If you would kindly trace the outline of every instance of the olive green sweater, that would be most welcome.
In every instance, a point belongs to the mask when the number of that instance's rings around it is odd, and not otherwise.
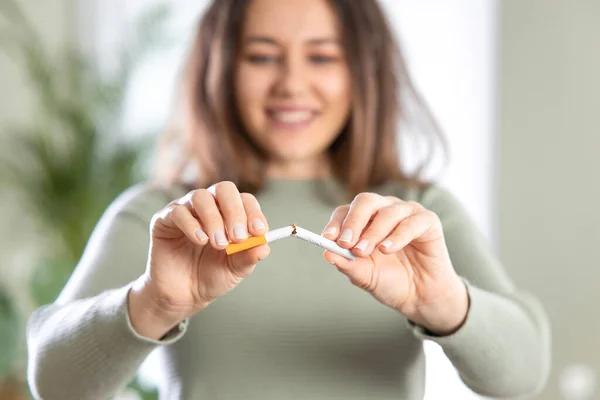
[[[322,249],[302,241],[290,239],[272,242],[270,256],[258,264],[256,271],[233,290],[190,319],[162,342],[141,337],[133,330],[128,318],[127,295],[130,283],[145,271],[149,242],[150,217],[170,201],[185,194],[182,187],[162,189],[145,186],[134,187],[118,198],[101,219],[77,268],[56,302],[36,310],[28,322],[29,382],[35,397],[47,400],[109,399],[133,378],[142,361],[155,349],[161,353],[162,368],[160,386],[161,399],[211,400],[228,399],[423,399],[425,363],[422,342],[427,339],[439,343],[460,374],[462,379],[472,390],[488,396],[500,397],[535,394],[546,381],[550,365],[548,324],[542,307],[532,296],[517,290],[467,214],[448,192],[435,185],[425,190],[406,190],[393,182],[372,191],[419,202],[440,216],[454,268],[466,281],[471,303],[466,323],[455,333],[445,337],[429,337],[423,329],[411,325],[401,314],[377,302],[324,260]],[[345,204],[340,185],[332,179],[300,181],[271,180],[257,196],[271,229],[294,223],[320,234],[336,205]]]

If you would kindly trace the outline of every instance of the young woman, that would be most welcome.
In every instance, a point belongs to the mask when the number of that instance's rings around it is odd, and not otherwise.
[[[536,393],[546,380],[549,367],[549,332],[544,312],[534,298],[517,291],[463,209],[447,191],[407,175],[399,166],[396,140],[400,124],[429,115],[414,89],[388,25],[376,0],[215,0],[203,18],[185,70],[181,128],[174,137],[185,151],[176,163],[166,160],[159,165],[166,174],[153,184],[132,188],[115,201],[98,225],[79,264],[57,301],[34,312],[28,325],[29,383],[37,399],[105,399],[128,382],[149,353],[158,348],[162,356],[161,399],[318,399],[341,398],[372,399],[423,399],[424,390],[423,339],[439,342],[469,388],[488,396],[515,396]],[[292,223],[322,234],[358,256],[354,261],[290,238],[227,256],[225,246]],[[421,134],[434,144],[433,124],[425,124]],[[193,180],[182,178],[194,167]]]

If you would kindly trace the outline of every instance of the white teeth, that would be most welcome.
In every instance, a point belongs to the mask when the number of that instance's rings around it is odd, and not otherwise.
[[[299,123],[307,121],[312,117],[312,112],[308,111],[286,111],[284,112],[275,112],[271,114],[273,119],[277,120],[284,123]]]

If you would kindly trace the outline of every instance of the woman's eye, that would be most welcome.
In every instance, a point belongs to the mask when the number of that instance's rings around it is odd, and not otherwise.
[[[248,60],[252,63],[259,64],[263,64],[274,63],[278,61],[278,57],[276,56],[262,55],[250,55],[249,57],[248,55]]]
[[[316,55],[314,56],[310,56],[310,61],[317,64],[322,64],[331,63],[336,61],[336,58],[331,56]]]

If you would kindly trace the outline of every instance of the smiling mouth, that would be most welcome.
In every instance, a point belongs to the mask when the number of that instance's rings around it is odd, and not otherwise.
[[[303,128],[309,125],[314,120],[317,115],[317,113],[311,110],[267,110],[267,114],[271,122],[276,126],[280,128],[294,129]]]
[[[314,117],[314,113],[312,111],[304,110],[302,111],[270,111],[269,115],[273,120],[284,123],[300,123],[305,122],[309,120]]]

